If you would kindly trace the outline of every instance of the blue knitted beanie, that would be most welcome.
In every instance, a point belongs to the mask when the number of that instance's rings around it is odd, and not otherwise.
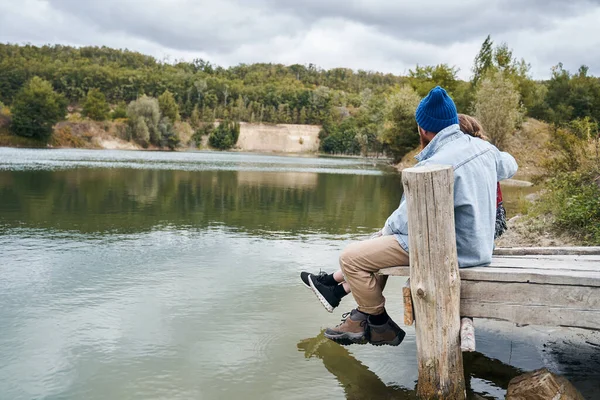
[[[437,133],[451,125],[459,123],[456,107],[453,101],[444,89],[438,86],[431,90],[427,96],[423,98],[416,110],[415,118],[419,126],[428,132]]]

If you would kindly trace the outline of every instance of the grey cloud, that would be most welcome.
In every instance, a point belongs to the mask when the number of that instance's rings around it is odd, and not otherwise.
[[[120,32],[149,40],[169,48],[183,50],[229,52],[243,44],[267,40],[280,34],[290,34],[302,29],[299,20],[292,15],[281,13],[273,13],[268,10],[254,6],[250,2],[222,1],[195,1],[191,0],[131,2],[112,0],[86,2],[78,0],[47,0],[55,9],[83,20],[105,32]]]
[[[547,76],[551,66],[562,60],[572,70],[582,63],[590,65],[592,73],[599,74],[600,58],[592,49],[600,45],[596,20],[600,15],[600,0],[453,0],[410,1],[404,0],[106,0],[20,0],[19,4],[11,0],[0,0],[0,41],[96,45],[131,48],[160,57],[167,55],[177,58],[202,56],[222,65],[253,62],[314,63],[328,68],[337,66],[403,73],[416,64],[448,63],[462,68],[462,78],[467,78],[474,56],[488,32],[496,42],[507,41],[517,56],[532,62],[536,76]]]
[[[242,46],[256,45],[281,37],[301,36],[323,21],[340,20],[367,26],[397,40],[420,42],[438,46],[448,46],[454,43],[476,40],[481,42],[487,34],[500,35],[522,29],[541,31],[551,29],[559,19],[586,13],[599,0],[494,0],[466,0],[455,2],[444,0],[431,0],[427,2],[377,0],[241,0],[201,1],[187,0],[127,1],[112,0],[98,1],[64,0],[47,0],[55,9],[93,26],[100,32],[117,32],[151,41],[167,48],[185,51],[215,52],[221,54],[232,53]]]
[[[477,38],[483,38],[488,34],[500,34],[517,29],[547,29],[552,26],[557,17],[563,18],[587,12],[598,1],[582,0],[565,1],[561,0],[498,0],[494,1],[478,0],[459,1],[455,2],[435,0],[428,3],[409,1],[359,0],[352,1],[342,0],[305,0],[301,5],[296,0],[264,0],[266,5],[275,9],[281,9],[300,16],[307,22],[327,17],[340,17],[377,28],[383,32],[405,40],[424,41],[440,45]]]

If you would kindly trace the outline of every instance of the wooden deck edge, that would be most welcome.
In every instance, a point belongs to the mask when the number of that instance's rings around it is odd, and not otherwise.
[[[503,248],[496,248],[493,254],[496,255],[600,255],[600,246],[595,247],[525,247]]]
[[[489,266],[485,267],[465,268],[459,269],[461,280],[468,281],[480,281],[504,283],[522,283],[552,285],[583,286],[588,287],[600,287],[600,280],[596,276],[600,277],[600,274],[593,272],[594,276],[592,277],[581,276],[580,271],[573,271],[573,275],[561,273],[552,274],[544,273],[544,270],[524,270]],[[381,275],[408,277],[410,276],[410,267],[406,266],[399,266],[381,269],[377,273]]]
[[[461,299],[461,314],[467,315],[473,318],[478,318],[503,321],[517,324],[522,326],[531,325],[561,327],[584,329],[596,331],[600,331],[600,311],[565,309],[556,307],[542,306],[511,305],[507,304],[473,302]]]

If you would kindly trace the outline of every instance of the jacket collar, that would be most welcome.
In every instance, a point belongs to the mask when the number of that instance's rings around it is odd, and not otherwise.
[[[442,147],[446,144],[452,141],[457,139],[463,135],[458,124],[454,124],[447,127],[434,136],[433,140],[415,157],[419,163],[430,158]]]

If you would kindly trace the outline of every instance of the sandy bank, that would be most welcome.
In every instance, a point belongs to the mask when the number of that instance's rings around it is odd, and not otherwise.
[[[319,149],[319,140],[318,135],[321,127],[312,125],[301,125],[283,124],[273,125],[241,123],[240,128],[240,134],[236,148],[245,151],[292,153],[316,153]]]

